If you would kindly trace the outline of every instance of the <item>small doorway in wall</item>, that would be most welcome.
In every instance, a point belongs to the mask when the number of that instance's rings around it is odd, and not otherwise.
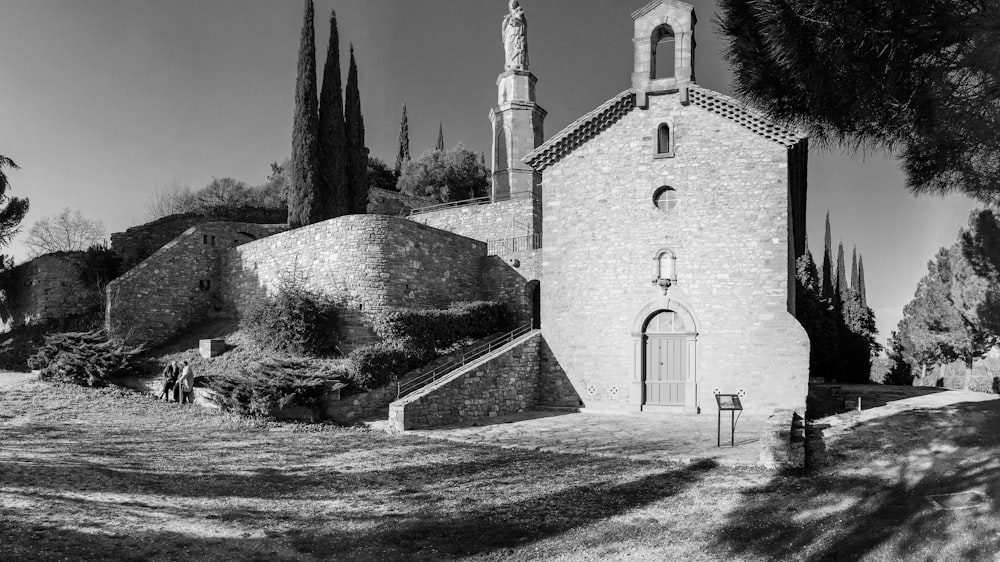
[[[693,363],[695,356],[696,335],[693,320],[688,314],[672,310],[660,310],[649,318],[643,330],[643,372],[642,377],[643,409],[654,409],[658,407],[676,407],[685,405],[687,396],[690,376],[693,372]]]
[[[526,291],[530,307],[532,329],[540,329],[541,325],[540,284],[538,280],[532,280],[526,286]]]

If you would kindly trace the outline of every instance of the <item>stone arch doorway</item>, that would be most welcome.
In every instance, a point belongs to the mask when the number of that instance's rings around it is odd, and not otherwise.
[[[694,320],[686,310],[680,307],[659,309],[647,317],[642,329],[642,347],[641,404],[642,410],[671,409],[681,408],[693,402],[697,332]]]
[[[530,306],[531,321],[532,329],[541,329],[541,311],[540,288],[540,282],[536,280],[532,280],[526,284],[525,288],[528,303]]]

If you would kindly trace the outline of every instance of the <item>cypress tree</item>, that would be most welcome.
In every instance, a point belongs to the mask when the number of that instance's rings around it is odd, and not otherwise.
[[[317,189],[319,177],[319,152],[317,102],[314,26],[314,10],[312,0],[305,0],[305,13],[301,35],[296,86],[291,160],[292,172],[291,185],[289,191],[289,225],[294,228],[306,225],[316,221],[320,215]]]
[[[843,246],[842,241],[838,247],[837,274],[836,279],[835,294],[837,306],[837,310],[840,311],[843,305],[849,298],[849,287],[847,283]]]
[[[856,290],[859,296],[860,302],[863,307],[867,308],[866,292],[864,279],[863,256],[859,256],[858,263],[858,284]]]
[[[350,64],[345,96],[345,116],[348,162],[348,204],[347,212],[351,214],[363,214],[367,211],[368,193],[368,180],[367,176],[368,156],[368,151],[365,145],[364,127],[358,81],[358,75],[353,46],[350,46]]]
[[[399,138],[398,152],[394,170],[397,178],[401,175],[403,165],[411,160],[409,144],[407,105],[403,104]]]
[[[443,133],[443,123],[439,123],[439,133],[436,145],[435,150],[440,151],[444,151],[445,147]]]
[[[859,285],[858,258],[857,250],[855,245],[852,252],[852,262],[851,283],[850,288],[856,291]]]
[[[320,185],[318,192],[321,204],[322,214],[319,220],[329,219],[346,214],[348,185],[347,178],[347,162],[346,139],[340,63],[339,35],[335,11],[331,11],[330,22],[331,33],[325,65],[319,105],[319,137]]]
[[[825,243],[822,267],[822,287],[821,296],[826,299],[833,299],[834,293],[833,289],[832,270],[832,248],[829,210],[826,216],[824,244]]]

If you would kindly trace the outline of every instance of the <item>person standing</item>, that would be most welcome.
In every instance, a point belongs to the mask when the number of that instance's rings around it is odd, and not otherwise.
[[[160,392],[157,396],[157,400],[162,399],[170,402],[170,393],[174,390],[179,374],[179,370],[176,361],[171,361],[165,368],[163,372],[164,380]]]
[[[181,404],[194,402],[193,388],[194,382],[194,376],[193,369],[187,361],[183,361],[181,371],[176,384],[177,391],[180,397]]]

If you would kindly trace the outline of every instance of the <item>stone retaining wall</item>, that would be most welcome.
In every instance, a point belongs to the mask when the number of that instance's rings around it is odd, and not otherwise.
[[[526,197],[486,204],[448,208],[412,216],[409,220],[482,241],[507,239],[541,232],[541,204],[539,200]]]
[[[535,330],[512,343],[497,354],[471,364],[420,391],[390,404],[389,425],[397,431],[426,428],[500,416],[523,411],[536,405],[539,362],[539,348],[542,340],[540,331]]]
[[[95,289],[85,285],[81,277],[80,263],[82,252],[61,252],[44,255],[22,264],[5,273],[11,277],[12,290],[6,307],[11,318],[5,324],[12,326],[38,324],[86,313],[100,308],[99,295]]]
[[[108,285],[106,323],[109,332],[124,338],[130,343],[162,344],[189,325],[205,319],[209,314],[223,310],[222,289],[224,285],[222,265],[225,261],[226,253],[236,246],[255,239],[264,238],[288,228],[284,225],[268,225],[229,222],[200,224],[189,229],[142,262]]]
[[[223,222],[232,222],[226,219],[209,217],[193,213],[186,213],[167,216],[144,224],[129,228],[125,231],[111,234],[111,248],[123,261],[123,267],[129,268],[141,262],[192,227],[199,224]],[[248,223],[277,224],[286,220],[288,210],[273,210],[255,209],[247,211],[236,222]]]
[[[804,434],[801,417],[797,417],[796,411],[788,409],[776,409],[768,418],[762,431],[758,465],[767,468],[804,468],[805,457]]]
[[[456,301],[481,299],[480,260],[486,254],[484,243],[412,222],[403,218],[379,215],[350,215],[310,225],[238,247],[228,255],[222,299],[239,311],[252,296],[263,291],[274,293],[284,278],[294,277],[309,289],[333,296],[348,310],[363,314],[367,319],[390,308],[409,307],[444,307]]]

